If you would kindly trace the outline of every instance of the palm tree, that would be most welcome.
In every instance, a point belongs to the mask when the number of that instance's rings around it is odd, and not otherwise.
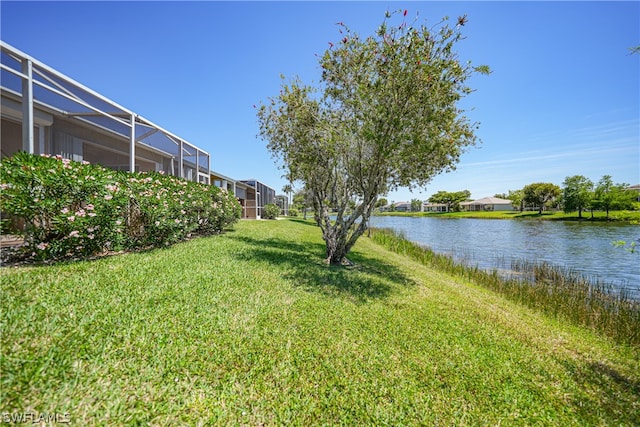
[[[287,184],[282,187],[282,191],[286,194],[287,194],[287,199],[288,207],[292,206],[291,205],[291,194],[293,190],[293,189],[292,185],[288,184]]]

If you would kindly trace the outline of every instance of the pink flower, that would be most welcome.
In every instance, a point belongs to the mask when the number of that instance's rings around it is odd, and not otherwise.
[[[69,216],[68,219],[70,222],[74,222],[75,220],[75,216],[71,215],[73,216]]]
[[[115,223],[117,224],[115,225],[119,225],[118,226],[122,224],[122,221],[121,220],[117,220]]]
[[[87,237],[91,240],[93,240],[95,236],[93,235],[95,234],[89,234]]]
[[[79,231],[76,230],[72,231],[69,235],[69,237],[78,237],[79,235]]]
[[[87,214],[89,215],[87,216],[91,217],[95,217],[97,214],[93,212],[91,212]]]
[[[110,200],[114,197],[111,195],[105,195],[104,198],[106,200]]]
[[[90,204],[89,203],[86,207],[87,210],[92,210],[94,209],[94,205]]]
[[[50,245],[47,243],[41,242],[43,243],[39,243],[36,247],[40,250],[44,250]]]

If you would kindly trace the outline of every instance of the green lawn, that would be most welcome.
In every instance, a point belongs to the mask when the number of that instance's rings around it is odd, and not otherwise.
[[[640,425],[640,349],[619,346],[584,329],[562,323],[462,280],[430,269],[361,238],[350,256],[356,267],[336,268],[323,264],[324,246],[318,229],[309,222],[284,220],[276,221],[243,221],[225,235],[197,239],[163,249],[58,265],[1,269],[2,295],[0,412],[69,413],[73,425],[283,425],[559,425]]]
[[[580,219],[577,212],[565,213],[561,211],[545,212],[540,214],[536,211],[526,211],[522,212],[516,211],[466,211],[462,212],[439,213],[421,212],[384,212],[375,214],[382,216],[421,216],[436,217],[459,218],[500,219],[526,219],[541,220],[586,221],[607,221],[606,213],[599,211],[593,212],[593,218],[591,218],[591,212],[582,212],[582,219]],[[640,211],[610,211],[608,221],[627,222],[637,223],[640,222]]]

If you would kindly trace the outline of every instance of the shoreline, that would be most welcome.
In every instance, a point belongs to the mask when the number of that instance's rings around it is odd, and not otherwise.
[[[496,219],[521,220],[569,221],[576,222],[599,223],[617,223],[640,224],[640,211],[610,211],[608,219],[605,212],[594,212],[593,219],[590,212],[583,213],[582,219],[578,217],[577,213],[551,212],[544,212],[540,214],[536,211],[490,211],[486,212],[482,211],[480,212],[450,212],[446,213],[432,212],[383,212],[375,213],[371,216],[391,216],[414,217],[453,218]]]

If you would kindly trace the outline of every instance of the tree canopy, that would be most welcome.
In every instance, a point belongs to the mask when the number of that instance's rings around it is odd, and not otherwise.
[[[617,209],[628,209],[632,207],[636,196],[634,192],[627,190],[628,184],[624,183],[614,183],[612,179],[611,175],[605,175],[597,182],[592,203],[594,208],[605,210],[607,218],[609,217],[609,211]]]
[[[581,175],[576,175],[572,176],[566,177],[563,183],[563,191],[562,195],[563,203],[563,210],[566,212],[570,212],[578,210],[579,214],[579,218],[582,218],[582,211],[585,209],[590,207],[593,196],[593,182],[589,179]]]
[[[452,26],[446,19],[433,27],[407,21],[407,12],[387,13],[374,35],[361,37],[342,22],[337,23],[341,41],[331,43],[319,60],[322,71],[320,83],[315,86],[306,85],[297,78],[287,81],[283,78],[281,93],[260,106],[257,113],[261,137],[268,142],[267,147],[281,163],[291,181],[302,181],[312,196],[315,217],[327,246],[327,261],[332,264],[342,263],[356,240],[366,229],[369,218],[378,198],[397,188],[423,186],[439,173],[454,169],[464,149],[475,144],[477,124],[470,121],[457,103],[472,90],[466,82],[475,73],[489,73],[487,66],[474,67],[469,61],[462,62],[453,48],[462,38],[461,30],[467,19],[461,16]],[[348,209],[355,201],[355,209]]]
[[[525,203],[538,207],[540,214],[542,211],[548,203],[553,201],[561,195],[561,190],[559,186],[551,183],[535,183],[527,185],[523,189],[523,199]]]
[[[452,211],[460,211],[459,203],[463,202],[469,198],[471,194],[469,190],[464,190],[462,191],[455,192],[439,191],[431,196],[428,200],[429,202],[434,203],[443,204],[447,206],[447,212]]]

